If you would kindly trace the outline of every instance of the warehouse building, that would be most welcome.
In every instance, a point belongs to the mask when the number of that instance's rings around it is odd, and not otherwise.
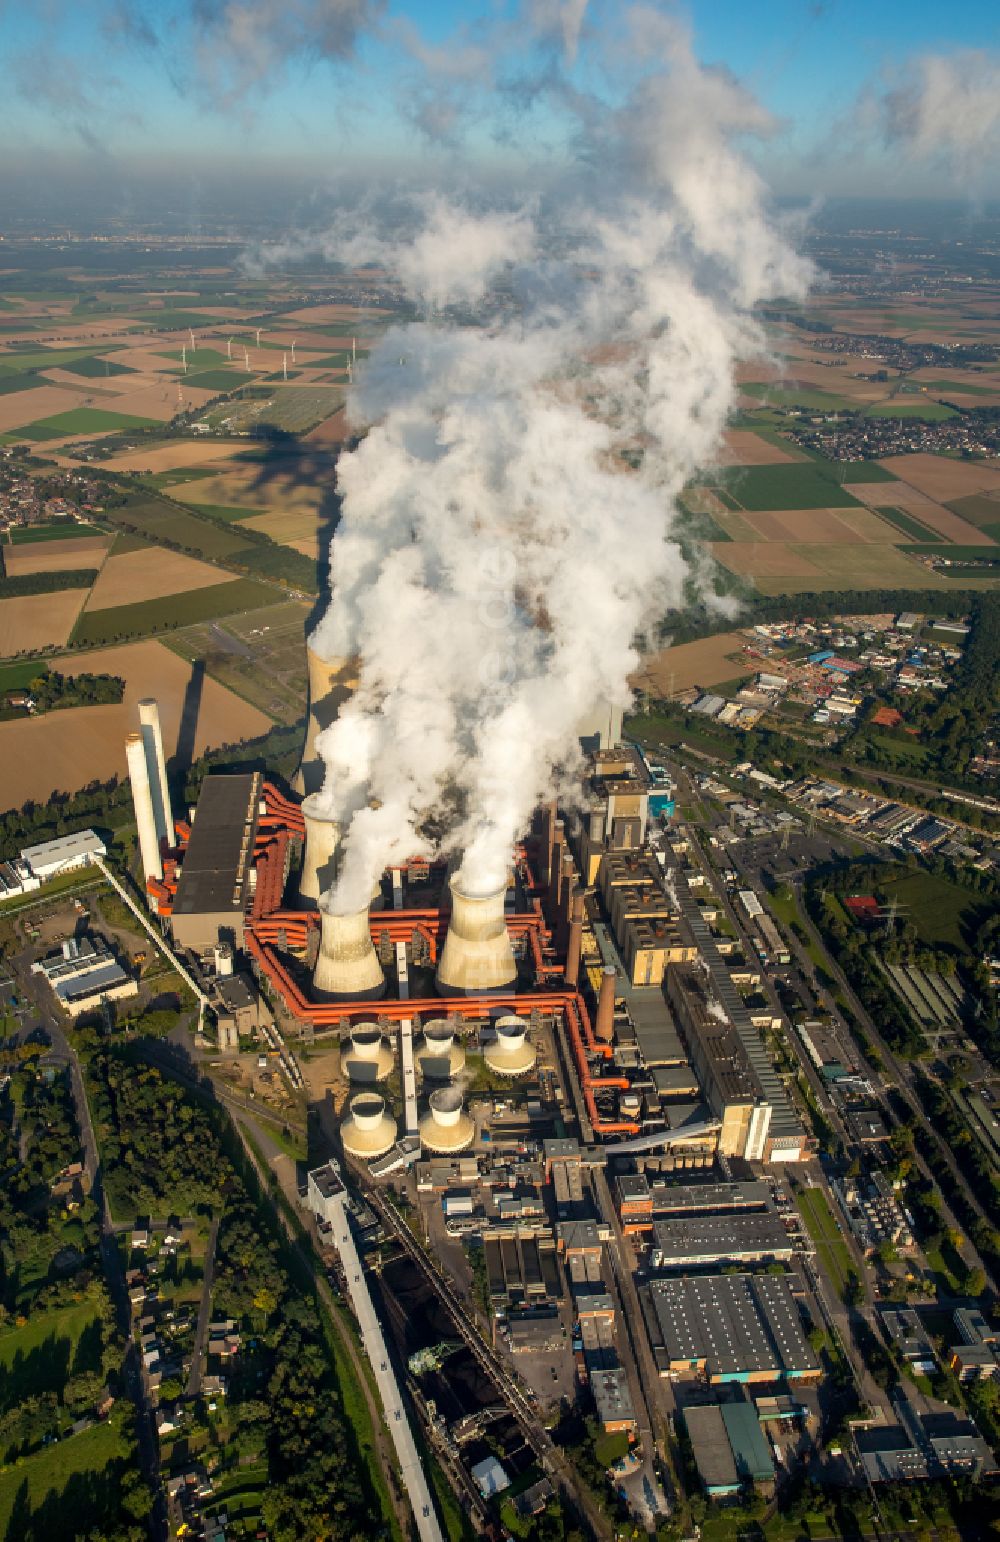
[[[96,857],[104,857],[107,853],[106,846],[93,830],[85,830],[22,849],[20,856],[22,862],[27,864],[32,876],[41,883],[57,874],[91,865]]]
[[[695,1405],[684,1408],[683,1417],[698,1474],[706,1493],[713,1498],[723,1498],[739,1494],[741,1486],[721,1409],[717,1404],[701,1406]]]
[[[98,1010],[105,1002],[133,998],[138,995],[138,982],[122,968],[101,938],[71,938],[62,943],[62,952],[31,964],[32,972],[43,976],[62,1007],[74,1018],[88,1011]]]
[[[787,1276],[740,1274],[701,1277],[667,1277],[650,1281],[641,1291],[651,1346],[661,1375],[702,1374],[711,1382],[773,1382],[785,1379],[816,1380],[821,1367],[804,1333],[801,1317]]]
[[[184,853],[171,920],[172,935],[177,946],[201,952],[221,940],[243,946],[244,920],[252,889],[252,860],[262,788],[260,772],[233,775],[215,774],[208,776],[203,784],[188,845]]]
[[[676,1216],[653,1221],[650,1257],[652,1268],[663,1269],[733,1263],[756,1263],[788,1260],[794,1256],[795,1246],[778,1214],[772,1211],[700,1216]]]

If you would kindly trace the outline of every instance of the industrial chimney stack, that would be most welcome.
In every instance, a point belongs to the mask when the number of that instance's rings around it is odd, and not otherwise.
[[[173,847],[176,841],[170,802],[170,797],[157,701],[146,697],[138,702],[140,733],[143,742],[147,766],[147,773],[158,839],[161,844]]]
[[[315,906],[332,885],[336,874],[336,855],[341,833],[339,824],[328,815],[317,794],[309,794],[301,804],[305,828],[305,841],[302,868],[299,883],[299,897],[303,906]]]
[[[582,892],[574,895],[570,923],[565,968],[565,982],[574,989],[578,985],[582,946],[582,939],[585,917],[585,900]]]
[[[141,733],[131,733],[126,738],[127,765],[137,825],[140,852],[145,880],[162,879],[162,867],[158,834],[144,741]]]
[[[506,885],[487,895],[475,895],[463,892],[454,876],[450,881],[453,911],[437,971],[437,989],[441,995],[457,994],[474,995],[511,989],[516,981],[516,966],[506,924],[504,909]]]
[[[612,966],[606,966],[602,973],[595,1030],[597,1038],[603,1042],[612,1043],[614,1036],[614,1011],[616,988],[616,969]]]
[[[333,1000],[361,1000],[381,998],[385,992],[385,978],[371,939],[368,908],[349,914],[336,914],[320,901],[321,941],[313,976],[314,993],[318,998]]]

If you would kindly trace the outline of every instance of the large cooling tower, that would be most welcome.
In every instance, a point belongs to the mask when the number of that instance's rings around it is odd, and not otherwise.
[[[465,1049],[463,1044],[456,1041],[455,1026],[446,1018],[436,1018],[428,1021],[424,1026],[423,1033],[415,1051],[415,1061],[425,1080],[445,1081],[460,1073],[465,1065]]]
[[[348,1115],[341,1125],[340,1136],[344,1152],[355,1159],[370,1161],[385,1155],[396,1141],[397,1125],[387,1112],[384,1098],[376,1092],[363,1092],[352,1098]]]
[[[475,1134],[474,1120],[464,1111],[461,1093],[458,1088],[447,1087],[432,1093],[429,1099],[429,1111],[419,1122],[418,1131],[422,1147],[426,1150],[438,1154],[452,1154],[466,1149],[473,1141]]]
[[[336,719],[343,704],[358,687],[358,664],[356,659],[324,659],[307,643],[307,660],[309,691],[309,714],[302,758],[294,781],[297,791],[307,794],[319,791],[324,780],[324,764],[317,754],[315,744],[317,735]]]
[[[341,1047],[341,1070],[353,1083],[372,1083],[384,1079],[392,1069],[393,1061],[392,1051],[377,1022],[366,1021],[354,1025],[348,1038],[343,1041]]]
[[[527,1039],[527,1025],[522,1018],[512,1014],[500,1018],[495,1022],[496,1039],[484,1049],[483,1058],[489,1070],[498,1075],[513,1078],[524,1076],[534,1068],[537,1056],[535,1048]]]
[[[149,781],[158,838],[172,847],[176,844],[176,834],[174,830],[157,700],[150,698],[139,700],[138,706],[140,733],[144,743]]]
[[[147,765],[146,751],[142,735],[138,733],[131,733],[126,738],[127,765],[136,819],[141,859],[145,880],[162,878],[162,867],[154,806]]]
[[[331,912],[320,902],[321,942],[313,976],[314,993],[321,999],[346,1000],[380,999],[385,993],[385,978],[370,937],[368,909],[344,915]]]
[[[336,853],[340,837],[340,825],[328,816],[316,793],[304,798],[301,808],[305,825],[305,842],[302,869],[299,882],[299,896],[303,905],[315,905],[333,884],[336,868]]]
[[[438,965],[436,981],[438,992],[443,995],[459,994],[474,995],[510,989],[516,981],[516,967],[505,920],[504,905],[506,886],[484,896],[468,894],[458,886],[457,877],[450,880],[452,914],[445,942]]]

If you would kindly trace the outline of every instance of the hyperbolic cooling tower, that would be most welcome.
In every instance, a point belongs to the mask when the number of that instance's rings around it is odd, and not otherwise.
[[[305,842],[302,869],[299,882],[299,895],[302,903],[314,905],[333,884],[336,866],[336,853],[340,837],[340,825],[325,812],[324,806],[316,794],[309,794],[301,804],[305,827]]]
[[[414,1057],[424,1079],[446,1081],[463,1070],[466,1058],[464,1045],[456,1040],[455,1028],[447,1018],[435,1018],[425,1023],[422,1037],[417,1046]]]
[[[351,1100],[349,1113],[341,1125],[340,1136],[344,1152],[357,1159],[373,1160],[385,1155],[396,1141],[397,1125],[387,1112],[384,1098],[376,1092],[362,1092]]]
[[[127,766],[136,818],[140,851],[144,876],[147,881],[151,878],[162,879],[162,870],[158,834],[144,742],[141,733],[130,733],[126,739]]]
[[[368,909],[349,914],[336,914],[320,901],[321,941],[313,976],[314,993],[321,998],[337,1000],[360,1000],[381,998],[385,991],[385,978],[371,940]]]
[[[518,1016],[512,1014],[498,1018],[495,1024],[496,1040],[484,1049],[483,1058],[489,1070],[496,1074],[513,1078],[525,1075],[534,1068],[536,1061],[536,1049],[527,1039],[527,1023]]]
[[[343,1041],[341,1047],[341,1070],[352,1082],[370,1083],[384,1079],[392,1069],[393,1061],[392,1051],[377,1022],[367,1021],[353,1025],[348,1038]]]
[[[460,1152],[471,1144],[475,1135],[475,1126],[471,1117],[464,1111],[461,1093],[458,1088],[448,1087],[432,1093],[429,1099],[429,1111],[419,1122],[418,1131],[422,1147],[433,1153],[443,1154]]]
[[[343,704],[358,687],[358,660],[341,658],[325,659],[307,643],[307,660],[309,691],[309,715],[302,757],[295,779],[296,790],[307,794],[319,791],[323,784],[325,767],[315,748],[316,736],[336,719]]]
[[[157,701],[151,698],[139,700],[138,709],[141,735],[145,750],[148,776],[158,838],[171,846],[175,846],[176,838],[171,810],[170,797]]]
[[[508,989],[515,984],[517,971],[504,914],[505,885],[488,895],[475,895],[463,892],[455,876],[449,882],[452,898],[452,914],[436,977],[437,989],[441,995],[458,994],[473,995]]]

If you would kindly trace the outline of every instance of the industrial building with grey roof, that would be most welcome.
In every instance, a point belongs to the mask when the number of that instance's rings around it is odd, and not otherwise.
[[[820,1364],[805,1335],[800,1313],[786,1276],[741,1274],[697,1277],[669,1276],[649,1281],[641,1290],[651,1346],[661,1375],[687,1371],[703,1371],[710,1381],[771,1382],[783,1379],[809,1379],[820,1375]]]

